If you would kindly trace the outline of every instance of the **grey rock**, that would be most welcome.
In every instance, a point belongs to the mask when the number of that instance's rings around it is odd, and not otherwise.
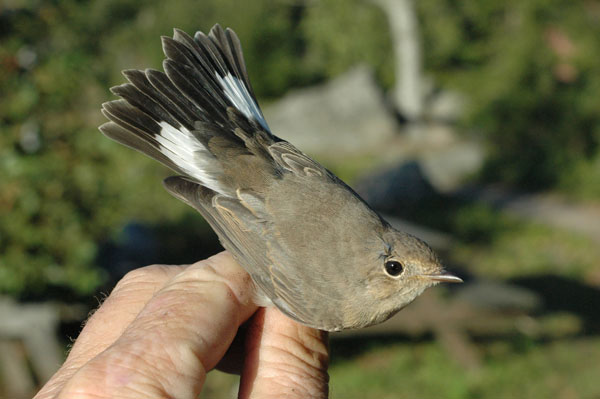
[[[417,207],[421,201],[433,198],[438,194],[429,181],[419,163],[415,161],[408,161],[366,176],[358,180],[353,186],[356,192],[360,194],[372,207],[379,211],[393,213],[399,209]]]
[[[493,186],[484,187],[472,186],[466,186],[454,192],[455,196],[466,200],[482,202],[490,205],[521,219],[530,220],[545,225],[562,229],[584,235],[600,244],[600,210],[598,205],[574,202],[560,196],[546,193],[539,193],[535,194],[514,192],[503,187]]]
[[[364,66],[360,66],[320,86],[293,91],[265,109],[264,114],[273,132],[280,137],[291,142],[304,152],[315,155],[323,154],[329,157],[351,153],[360,153],[383,146],[395,135],[397,128],[396,121],[388,110],[382,94],[375,81],[371,70]]]
[[[483,164],[485,157],[485,152],[482,145],[474,141],[456,141],[447,144],[444,148],[433,151],[427,151],[421,155],[420,160],[425,174],[436,189],[442,192],[448,192],[454,190],[464,183],[465,178],[477,172]],[[438,131],[443,128],[440,125]]]
[[[427,102],[426,117],[437,121],[446,122],[455,122],[462,114],[465,107],[466,99],[458,92],[446,90],[443,90],[431,95]]]

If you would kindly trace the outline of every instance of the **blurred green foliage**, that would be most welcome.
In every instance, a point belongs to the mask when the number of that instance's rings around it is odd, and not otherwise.
[[[467,2],[448,0],[424,0],[418,2],[424,29],[426,64],[441,82],[468,95],[470,104],[466,127],[486,135],[491,153],[483,174],[487,178],[523,186],[529,189],[551,187],[562,181],[568,180],[581,159],[590,159],[597,153],[600,142],[600,110],[598,99],[600,91],[600,59],[597,55],[600,48],[600,4],[596,1],[546,0]]]
[[[526,222],[484,206],[479,205],[467,206],[456,210],[452,217],[452,229],[461,241],[451,252],[450,257],[455,264],[468,264],[470,270],[478,275],[490,278],[505,279],[551,273],[584,281],[593,280],[599,264],[600,250],[594,239],[583,235],[551,228],[530,222]]]
[[[383,87],[393,86],[393,61],[385,14],[368,0],[324,0],[315,2],[258,0],[247,2],[224,0],[162,2],[157,0],[53,1],[12,1],[0,9],[0,292],[18,294],[59,285],[83,294],[93,291],[103,279],[96,265],[99,243],[112,237],[128,221],[175,223],[191,211],[165,193],[158,181],[170,173],[155,163],[103,138],[96,129],[104,120],[99,111],[101,103],[112,98],[108,87],[124,82],[119,70],[131,68],[161,67],[160,35],[170,35],[174,26],[190,32],[209,29],[216,21],[234,28],[242,40],[253,85],[262,102],[276,98],[292,87],[308,85],[332,77],[360,62],[373,66]],[[598,180],[596,153],[600,134],[597,95],[600,91],[600,60],[597,56],[600,7],[596,1],[526,1],[458,2],[451,0],[422,0],[417,2],[422,28],[426,69],[440,84],[463,92],[471,101],[464,127],[484,133],[493,148],[486,176],[531,187],[553,185],[575,192],[593,172]],[[584,195],[597,195],[597,190],[588,189]]]
[[[280,94],[292,83],[301,84],[315,78],[310,74],[298,75],[302,69],[293,66],[294,58],[286,55],[298,53],[297,17],[293,6],[280,7],[266,1],[249,2],[217,1],[199,3],[190,1],[179,2],[177,8],[167,2],[110,0],[93,2],[64,1],[58,2],[12,2],[13,8],[0,8],[0,93],[0,176],[0,292],[19,294],[44,290],[49,286],[67,287],[80,293],[90,293],[103,279],[95,264],[99,243],[109,238],[130,219],[146,222],[179,220],[184,212],[191,212],[164,192],[159,181],[169,173],[153,162],[103,138],[96,129],[104,120],[99,111],[100,104],[111,98],[108,88],[123,81],[119,71],[126,68],[160,67],[162,59],[159,36],[171,34],[174,26],[193,32],[197,29],[209,29],[215,21],[235,27],[244,42],[257,91],[262,95],[271,96]]]
[[[382,10],[376,7],[370,1],[352,0],[329,0],[316,2],[306,8],[306,15],[302,22],[302,29],[307,42],[306,61],[314,70],[320,71],[328,77],[332,77],[347,71],[352,65],[363,63],[373,68],[380,83],[385,87],[391,87],[394,82],[393,69],[394,60],[391,56],[391,38],[388,30],[386,17]]]

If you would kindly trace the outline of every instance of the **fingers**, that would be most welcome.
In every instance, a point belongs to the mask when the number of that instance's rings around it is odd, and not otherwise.
[[[291,320],[274,308],[261,308],[250,321],[246,339],[246,357],[240,385],[239,398],[328,398],[328,393],[328,332],[313,329],[299,324]]]
[[[154,294],[162,288],[173,277],[185,270],[188,266],[176,266],[154,265],[131,271],[119,282],[102,305],[89,319],[70,352],[67,362],[73,367],[78,367],[105,349],[116,340],[131,323]]]
[[[195,398],[199,393],[207,371],[214,367],[231,343],[239,325],[252,315],[257,306],[251,302],[253,286],[249,277],[227,253],[222,254],[175,272],[162,270],[151,270],[147,276],[142,271],[137,278],[147,284],[122,283],[87,324],[64,367],[66,374],[72,373],[63,384],[55,384],[51,393],[37,398],[102,398],[106,397],[133,398]]]
[[[214,367],[230,345],[241,323],[247,320],[257,309],[252,300],[254,287],[247,273],[225,252],[193,266],[155,266],[141,269],[130,274],[119,283],[111,295],[87,323],[63,367],[41,391],[36,398],[156,398],[172,397],[181,398],[196,398],[205,379],[206,372]],[[247,325],[245,355],[240,391],[240,398],[297,397],[327,397],[328,387],[327,362],[327,334],[295,323],[274,309],[262,309]]]
[[[61,368],[43,388],[37,395],[35,399],[52,398],[61,390],[67,380],[71,378],[81,366],[104,350],[118,338],[157,291],[161,288],[173,277],[184,270],[188,266],[176,266],[154,265],[130,271],[117,285],[99,309],[89,318],[71,350],[67,359]]]

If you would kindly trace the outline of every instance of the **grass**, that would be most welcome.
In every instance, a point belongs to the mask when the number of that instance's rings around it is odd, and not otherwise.
[[[433,344],[403,344],[405,345],[383,346],[358,357],[334,363],[330,371],[331,379],[331,398],[374,397],[378,398],[447,397],[463,397],[464,390],[460,383],[461,368],[445,358],[445,354]]]
[[[457,365],[437,342],[413,343],[382,347],[355,358],[333,363],[331,370],[331,398],[458,398],[597,398],[600,393],[600,386],[597,382],[597,377],[600,373],[600,364],[596,361],[600,355],[600,338],[583,338],[574,340],[545,343],[534,343],[525,347],[517,345],[513,349],[494,352],[495,343],[480,347],[487,355],[482,369],[470,372]]]

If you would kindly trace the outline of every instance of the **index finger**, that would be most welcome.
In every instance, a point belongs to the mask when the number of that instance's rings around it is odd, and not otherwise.
[[[86,322],[79,336],[73,345],[65,362],[60,368],[36,395],[36,399],[42,399],[54,397],[61,390],[64,385],[83,365],[113,344],[136,317],[150,299],[170,280],[189,266],[159,265],[152,265],[133,270],[123,277],[97,310],[93,312]]]

